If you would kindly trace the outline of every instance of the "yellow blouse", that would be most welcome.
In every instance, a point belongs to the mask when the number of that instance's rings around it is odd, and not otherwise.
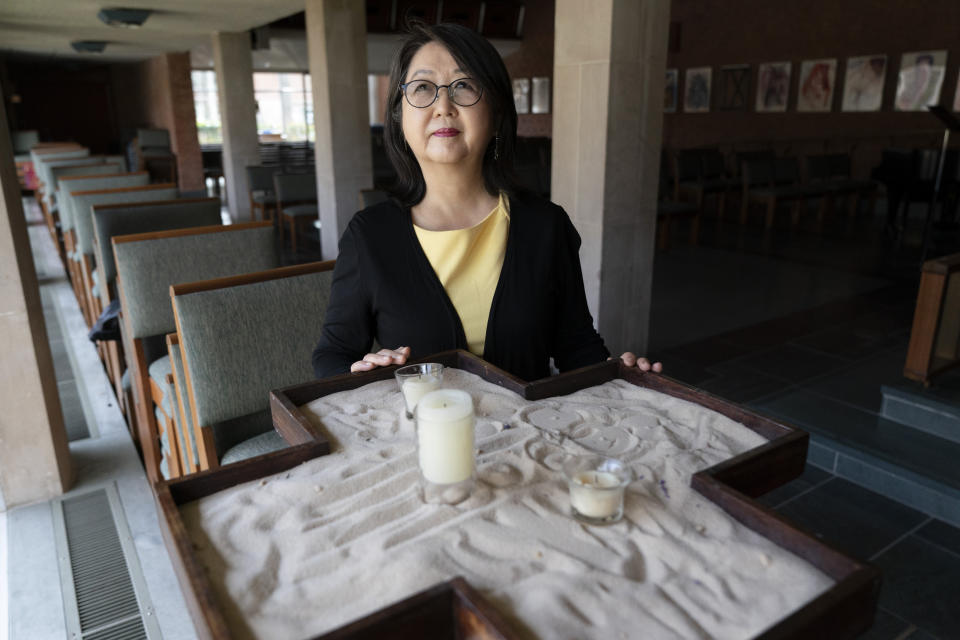
[[[484,220],[470,228],[445,231],[430,231],[414,225],[416,235],[428,259],[456,310],[463,326],[469,350],[476,355],[483,356],[488,318],[504,258],[509,228],[509,199],[501,192],[498,204]]]

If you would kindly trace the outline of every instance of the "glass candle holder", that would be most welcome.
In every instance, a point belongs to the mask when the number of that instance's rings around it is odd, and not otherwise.
[[[443,365],[436,363],[425,363],[400,367],[394,373],[405,402],[405,414],[407,419],[413,419],[416,406],[418,402],[425,394],[440,388],[443,380]]]
[[[456,504],[467,498],[473,489],[475,465],[475,448],[474,444],[475,420],[472,398],[467,392],[451,389],[441,389],[425,394],[416,405],[416,424],[418,457],[424,501],[432,503]]]
[[[600,456],[578,456],[572,458],[565,463],[563,468],[569,485],[571,512],[576,519],[589,524],[607,524],[619,521],[623,514],[624,490],[633,477],[630,470],[621,460]]]

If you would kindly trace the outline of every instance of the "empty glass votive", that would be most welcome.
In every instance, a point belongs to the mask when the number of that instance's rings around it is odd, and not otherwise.
[[[607,524],[619,521],[623,514],[624,490],[633,477],[630,469],[620,460],[599,456],[575,456],[565,463],[563,468],[568,482],[572,515],[579,520],[591,524]]]
[[[418,402],[425,394],[440,388],[443,380],[443,365],[436,363],[425,363],[400,367],[395,372],[395,377],[404,398],[406,415],[407,419],[413,419],[414,412]]]
[[[471,395],[463,390],[441,389],[426,394],[419,400],[416,409],[417,450],[424,498],[425,502],[455,504],[469,497],[473,487],[475,464],[475,417]]]

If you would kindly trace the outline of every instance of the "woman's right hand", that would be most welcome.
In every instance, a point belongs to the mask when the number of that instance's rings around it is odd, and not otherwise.
[[[405,346],[394,349],[382,349],[375,354],[371,353],[366,354],[362,360],[353,363],[350,369],[351,373],[368,371],[381,366],[400,365],[405,364],[410,355],[410,347]]]

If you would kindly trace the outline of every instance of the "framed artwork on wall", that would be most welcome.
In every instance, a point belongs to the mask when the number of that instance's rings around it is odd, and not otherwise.
[[[842,103],[841,108],[843,112],[879,111],[881,109],[886,72],[887,57],[881,54],[852,57],[847,59]]]
[[[534,77],[532,80],[532,95],[531,112],[535,114],[543,114],[550,113],[550,77]]]
[[[513,89],[513,94],[516,110],[518,114],[527,114],[530,110],[530,78],[517,78],[512,81]]]
[[[895,103],[895,109],[899,111],[925,111],[927,106],[938,104],[945,74],[947,54],[946,50],[903,53],[901,59]]]
[[[667,69],[665,78],[664,99],[664,113],[675,113],[677,109],[678,91],[678,69]]]
[[[782,112],[786,111],[790,87],[791,62],[773,62],[760,64],[758,68],[758,75],[756,101],[756,112]]]
[[[685,88],[684,111],[688,113],[695,113],[708,112],[710,108],[711,72],[711,67],[688,68],[685,73]]]
[[[721,67],[719,76],[718,99],[717,109],[725,111],[747,110],[750,91],[750,75],[751,69],[749,65],[728,65]]]
[[[837,60],[833,59],[805,60],[801,64],[798,88],[797,108],[798,112],[828,112],[832,110],[833,99],[835,84]]]

